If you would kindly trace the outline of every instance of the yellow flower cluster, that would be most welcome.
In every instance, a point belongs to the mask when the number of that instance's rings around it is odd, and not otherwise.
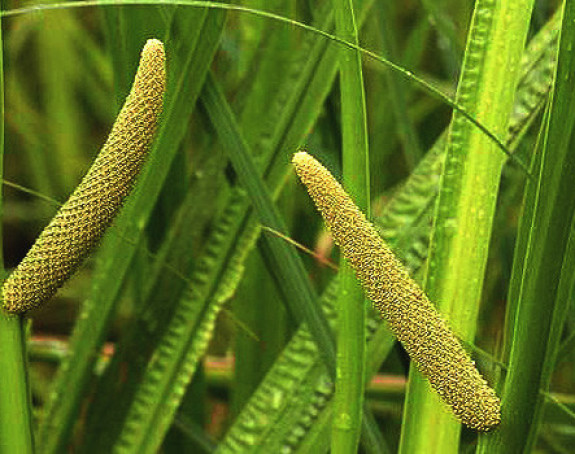
[[[322,215],[343,255],[354,270],[368,297],[378,308],[390,329],[402,344],[418,368],[445,403],[449,405],[458,419],[471,428],[481,431],[489,430],[500,424],[500,400],[481,375],[457,338],[417,284],[410,277],[405,269],[341,186],[321,164],[306,152],[297,152],[292,159],[297,173]]]
[[[74,192],[43,231],[23,260],[5,282],[2,289],[2,306],[8,313],[23,313],[46,302],[74,272],[96,245],[120,209],[124,200],[130,192],[147,156],[162,108],[166,81],[164,45],[158,40],[149,40],[143,49],[139,65],[132,88],[105,144],[90,169]]]

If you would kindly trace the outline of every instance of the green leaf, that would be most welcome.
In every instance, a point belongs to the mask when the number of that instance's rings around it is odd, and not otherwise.
[[[114,445],[114,452],[123,453],[153,453],[157,451],[173,418],[178,405],[192,376],[204,354],[212,333],[217,315],[236,287],[243,270],[243,263],[246,255],[253,245],[259,233],[259,229],[250,229],[239,239],[230,233],[236,231],[238,222],[242,220],[240,215],[244,207],[244,203],[231,203],[229,212],[225,212],[210,240],[208,249],[198,266],[198,270],[175,309],[169,325],[159,341],[133,398],[120,434]],[[222,252],[235,251],[232,257]],[[92,452],[103,452],[97,449]]]
[[[361,431],[365,372],[366,305],[364,293],[347,261],[342,257],[340,261],[339,277],[340,289],[338,304],[337,343],[337,371],[335,385],[336,390],[332,423],[331,451],[335,454],[356,453]],[[343,177],[344,187],[356,204],[369,218],[370,208],[370,182],[369,171],[370,167],[365,94],[361,54],[355,49],[339,48],[339,79],[340,83]],[[334,11],[337,36],[356,45],[359,44],[356,14],[352,0],[334,0]]]
[[[512,280],[510,286],[506,351],[509,358],[508,372],[502,391],[502,427],[483,442],[478,449],[482,452],[527,452],[532,451],[541,420],[541,390],[547,390],[556,359],[557,350],[567,309],[571,302],[574,269],[573,256],[573,224],[575,205],[572,188],[575,157],[572,152],[575,122],[575,101],[572,90],[575,59],[572,43],[575,38],[575,3],[565,2],[562,21],[555,85],[542,131],[542,141],[533,158],[533,179],[529,181],[525,195],[525,204],[514,258]]]
[[[469,342],[474,339],[500,177],[505,155],[480,131],[458,112],[454,112],[447,141],[447,152],[443,168],[426,273],[425,289],[429,297],[463,340]],[[500,138],[506,135],[519,74],[519,67],[531,16],[533,0],[508,3],[480,0],[476,2],[456,98],[457,103],[488,127]],[[412,363],[404,413],[400,451],[404,454],[423,451],[445,453],[458,452],[460,425],[452,415],[446,411],[444,406]]]

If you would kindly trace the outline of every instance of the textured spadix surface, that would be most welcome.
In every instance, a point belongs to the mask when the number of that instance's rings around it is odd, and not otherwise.
[[[2,306],[9,313],[21,313],[45,303],[62,286],[96,245],[120,209],[125,199],[130,192],[147,156],[162,108],[165,88],[165,56],[163,43],[157,40],[148,40],[144,47],[132,88],[105,144],[89,170],[77,188],[40,235],[23,260],[4,283],[2,290]]]
[[[442,318],[415,281],[411,279],[407,272],[362,213],[326,168],[306,152],[298,152],[292,159],[297,173],[321,213],[342,253],[354,270],[368,297],[380,311],[390,329],[402,344],[418,368],[445,403],[449,405],[458,419],[471,428],[486,432],[500,423],[500,400],[481,375],[453,332]]]

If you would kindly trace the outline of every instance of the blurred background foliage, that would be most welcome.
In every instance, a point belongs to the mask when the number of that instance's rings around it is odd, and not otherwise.
[[[139,420],[134,405],[145,382],[147,363],[162,356],[160,345],[170,345],[170,329],[190,329],[183,351],[193,351],[193,370],[182,373],[192,360],[182,358],[171,374],[179,395],[158,394],[157,400],[172,399],[178,411],[164,419],[156,441],[141,441],[167,452],[211,452],[222,439],[221,452],[236,449],[227,429],[249,431],[233,424],[292,337],[300,335],[298,318],[288,303],[260,235],[278,235],[260,227],[221,137],[219,121],[206,94],[206,85],[213,84],[222,92],[258,171],[263,175],[292,240],[312,250],[299,253],[314,291],[327,299],[336,271],[325,263],[337,263],[337,251],[287,162],[299,146],[308,149],[339,177],[341,167],[339,93],[334,43],[298,27],[246,13],[155,4],[148,6],[105,6],[32,11],[3,19],[6,113],[4,244],[6,268],[14,267],[85,172],[101,146],[131,84],[140,49],[148,37],[166,40],[171,88],[164,119],[167,125],[150,161],[153,177],[156,163],[168,156],[166,167],[157,174],[158,187],[149,192],[144,178],[138,188],[140,205],[132,202],[97,253],[45,308],[31,314],[31,384],[38,422],[47,414],[59,419],[49,401],[73,379],[57,368],[78,353],[68,342],[73,331],[78,346],[88,330],[76,322],[98,311],[89,301],[107,297],[106,319],[101,322],[78,397],[65,417],[70,427],[58,435],[39,430],[54,453],[67,446],[80,452],[106,452],[112,446],[139,452],[125,421]],[[449,124],[452,109],[404,77],[372,59],[364,58],[374,221],[405,263],[421,279],[440,168],[440,153],[432,148]],[[361,45],[414,73],[453,98],[463,56],[473,1],[415,1],[357,0]],[[496,355],[501,347],[505,307],[526,175],[516,165],[508,164],[504,170],[491,244],[476,346]],[[408,360],[402,349],[388,340],[388,350],[372,368],[377,373],[368,386],[367,403],[391,453],[397,449]],[[528,160],[537,138],[541,113],[550,86],[557,26],[553,25],[525,65],[526,100],[513,114],[520,118],[510,146],[517,156]],[[330,0],[245,0],[240,5],[271,12],[333,32]],[[551,389],[564,406],[575,405],[574,335],[575,315],[571,307],[566,321],[565,338]],[[568,452],[575,441],[575,424],[555,405],[548,405],[538,446],[541,452]],[[536,37],[558,7],[558,1],[538,0],[529,38]],[[271,446],[287,446],[302,452],[321,442],[320,434],[312,442],[302,434],[287,434]],[[177,323],[183,301],[205,309],[195,325]],[[491,380],[499,372],[491,356],[476,350],[473,355]],[[35,2],[6,1],[4,10],[35,6]],[[465,431],[462,446],[468,448],[475,443],[475,434]],[[116,280],[117,292],[101,297],[110,280]],[[140,220],[136,206],[148,209]],[[124,269],[114,265],[125,257]],[[277,427],[290,424],[277,419]]]

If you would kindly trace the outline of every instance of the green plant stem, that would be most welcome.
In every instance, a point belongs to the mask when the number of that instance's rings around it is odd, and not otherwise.
[[[26,344],[25,326],[24,319],[18,316],[8,316],[0,309],[0,371],[1,375],[0,380],[0,454],[11,454],[30,453],[34,452],[33,437],[31,418],[31,402],[28,384]],[[4,131],[4,90],[2,33],[0,24],[0,179],[3,175]],[[3,256],[2,248],[0,246],[0,275],[4,275]],[[0,191],[0,219],[3,219],[2,197]],[[2,236],[1,223],[0,224],[0,237]]]
[[[426,280],[426,291],[462,339],[472,343],[475,334],[493,218],[504,156],[483,133],[469,123],[459,112],[455,112],[452,120],[430,248]],[[518,77],[519,65],[531,16],[532,0],[508,2],[489,0],[477,0],[475,7],[456,99],[461,108],[470,113],[499,137],[504,137],[512,108]],[[460,424],[444,409],[442,404],[416,369],[412,366],[405,406],[400,449],[402,453],[422,452],[443,454],[458,451],[460,430]]]
[[[532,452],[541,420],[542,400],[539,390],[547,391],[554,366],[564,323],[571,300],[575,270],[574,255],[574,232],[575,199],[573,195],[573,174],[575,170],[575,157],[573,153],[575,122],[575,100],[572,88],[575,69],[575,53],[572,46],[575,35],[575,2],[564,2],[564,7],[555,85],[543,131],[542,147],[534,155],[533,173],[539,177],[529,183],[526,190],[525,203],[515,252],[512,277],[508,300],[508,343],[505,347],[509,357],[508,372],[502,392],[502,425],[498,431],[483,440],[479,447],[480,453]]]
[[[338,309],[337,359],[331,448],[333,453],[356,453],[361,431],[365,369],[366,311],[363,292],[355,277],[354,272],[342,257],[340,267],[340,292],[337,305]],[[342,47],[339,54],[340,68],[341,114],[343,153],[343,176],[344,186],[357,205],[369,216],[369,157],[367,135],[366,110],[361,61],[361,54],[356,50]],[[358,32],[355,20],[353,4],[351,0],[334,0],[336,35],[358,46]]]
[[[31,404],[28,383],[26,345],[25,324],[24,319],[19,316],[8,316],[0,310],[0,344],[2,348],[0,356],[0,366],[2,373],[0,391],[0,454],[11,454],[30,453],[34,452],[33,443],[33,436],[31,420]]]

